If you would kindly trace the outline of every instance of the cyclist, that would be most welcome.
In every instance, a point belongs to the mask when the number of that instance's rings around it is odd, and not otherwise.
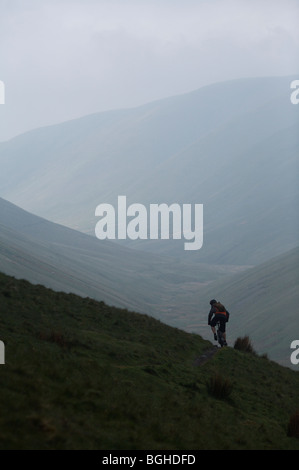
[[[210,325],[214,336],[215,341],[217,341],[218,340],[216,332],[216,328],[215,328],[218,322],[220,323],[220,330],[223,336],[224,341],[224,345],[227,346],[226,337],[226,323],[228,322],[230,314],[222,304],[214,299],[213,298],[210,302],[211,307],[208,318],[208,325]]]

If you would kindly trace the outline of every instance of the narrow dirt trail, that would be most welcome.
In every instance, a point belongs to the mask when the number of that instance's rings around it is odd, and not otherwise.
[[[214,346],[204,351],[204,353],[200,356],[196,358],[193,364],[194,366],[198,367],[203,365],[207,362],[212,359],[212,358],[219,350],[218,346]]]

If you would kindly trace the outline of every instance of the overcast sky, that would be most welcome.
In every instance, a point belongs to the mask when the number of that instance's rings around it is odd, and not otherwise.
[[[0,105],[0,142],[30,129],[60,122],[103,110],[135,106],[157,99],[190,91],[210,83],[243,77],[284,75],[299,74],[299,0],[0,0],[0,78],[5,84],[6,105]]]

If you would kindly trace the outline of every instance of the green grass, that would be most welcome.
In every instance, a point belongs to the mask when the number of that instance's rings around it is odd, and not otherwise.
[[[25,281],[19,281],[0,274],[0,338],[6,345],[6,364],[0,367],[0,449],[133,449],[154,450],[227,449],[299,449],[299,440],[287,435],[290,418],[298,408],[299,374],[260,357],[228,348],[220,351],[207,363],[199,367],[194,367],[194,360],[212,345],[200,337],[168,326],[148,316],[109,307],[103,303],[69,294],[56,293],[41,286],[34,286]],[[231,393],[219,400],[209,393],[206,383],[219,374],[230,382]]]

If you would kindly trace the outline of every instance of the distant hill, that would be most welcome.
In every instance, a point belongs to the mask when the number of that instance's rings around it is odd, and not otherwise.
[[[206,324],[207,315],[209,308],[209,300],[215,298],[223,303],[231,313],[231,317],[228,327],[228,335],[231,345],[237,336],[250,335],[258,352],[268,354],[270,358],[282,364],[290,367],[290,345],[292,341],[299,338],[298,316],[297,307],[299,300],[298,282],[299,278],[299,247],[290,251],[256,267],[249,269],[242,273],[212,283],[208,286],[199,288],[197,297],[199,310],[203,315],[193,315],[193,326],[191,315],[189,329],[199,332],[206,337],[209,330]]]
[[[297,158],[299,151],[298,129],[299,123],[298,108],[290,103],[290,84],[294,76],[244,79],[210,85],[190,93],[147,104],[138,108],[104,112],[54,126],[38,129],[0,144],[0,160],[1,164],[0,185],[1,196],[29,211],[56,222],[93,234],[96,221],[94,212],[97,205],[104,202],[116,205],[118,195],[127,195],[129,203],[204,203],[204,246],[197,254],[203,263],[224,264],[256,265],[298,245],[298,175]],[[133,244],[143,250],[173,253],[177,256],[185,255],[179,242],[143,242]]]
[[[228,272],[227,268],[194,263],[132,250],[107,241],[100,241],[96,238],[53,223],[31,214],[0,198],[0,271],[60,291],[75,293],[84,297],[88,296],[119,307],[134,309],[155,316],[174,325],[184,311],[185,299],[181,301],[176,298],[182,290],[187,293],[201,283],[214,280]],[[196,306],[188,302],[188,310],[195,312]],[[231,267],[232,272],[238,268]]]
[[[197,367],[198,359],[211,348],[211,344],[199,337],[167,326],[147,316],[113,308],[88,298],[83,299],[72,294],[56,293],[41,286],[36,286],[0,274],[0,338],[5,344],[6,365],[0,365],[0,450],[133,450],[262,449],[299,450],[299,440],[288,436],[288,425],[298,406],[299,374],[263,358],[226,348],[217,352],[209,362]],[[220,399],[214,396],[224,383],[231,394]],[[215,439],[215,425],[217,425],[217,439]]]

